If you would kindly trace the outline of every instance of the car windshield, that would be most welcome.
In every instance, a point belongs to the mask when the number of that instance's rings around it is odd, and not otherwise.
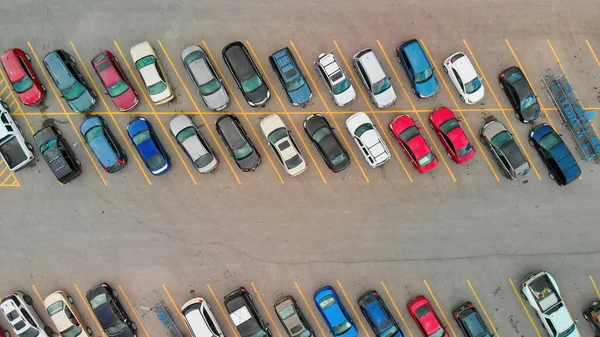
[[[424,71],[416,73],[415,76],[415,82],[419,84],[425,82],[431,78],[433,74],[433,70],[430,68],[428,68],[424,70]]]
[[[210,153],[206,153],[200,157],[194,162],[197,167],[202,168],[206,166],[212,162],[213,160],[213,155]]]
[[[40,148],[40,153],[42,153],[42,154],[52,147],[56,145],[57,143],[57,139],[52,139],[42,145]]]
[[[184,63],[188,64],[192,63],[192,62],[203,58],[202,52],[198,51],[194,51],[187,55],[184,59]]]
[[[48,306],[47,311],[50,317],[51,316],[52,316],[59,312],[61,312],[64,305],[62,301],[58,301]]]
[[[148,89],[150,95],[156,95],[161,93],[167,89],[167,87],[165,83],[161,81],[158,82],[149,86]]]
[[[523,78],[523,74],[522,73],[517,71],[506,78],[507,81],[511,83],[515,83],[519,80]]]
[[[22,93],[28,90],[33,87],[34,83],[33,82],[29,76],[25,75],[21,79],[14,82],[12,82],[14,89],[17,93]]]
[[[40,332],[36,329],[32,327],[30,327],[25,331],[17,335],[20,337],[34,337],[38,336]]]
[[[458,157],[462,157],[466,155],[474,150],[473,146],[470,143],[465,146],[459,149],[457,152]]]
[[[147,159],[147,163],[148,165],[151,169],[155,169],[159,168],[163,166],[165,162],[163,156],[160,154],[155,154]]]
[[[528,108],[536,102],[536,98],[534,94],[532,93],[529,94],[529,95],[524,98],[521,102],[521,109],[523,110]]]
[[[307,337],[311,335],[311,334],[310,330],[305,329],[298,337]]]
[[[458,120],[455,118],[451,118],[440,125],[440,128],[443,133],[447,134],[451,131],[460,126]]]
[[[183,143],[185,140],[191,137],[196,135],[196,131],[195,128],[191,127],[188,127],[178,133],[176,137],[176,138],[179,143]]]
[[[292,169],[296,167],[302,163],[302,159],[298,154],[294,156],[286,161],[285,162],[286,166],[288,169]]]
[[[390,337],[394,335],[398,332],[398,328],[394,325],[392,325],[392,327],[388,329],[382,333],[381,333],[380,337]]]
[[[434,334],[429,335],[429,337],[441,337],[445,335],[446,333],[444,329],[442,328],[440,328],[440,329],[433,333]]]
[[[274,144],[283,138],[288,136],[288,132],[286,128],[282,127],[279,128],[272,132],[268,135],[268,139],[270,143]]]
[[[410,126],[399,134],[400,139],[402,139],[402,141],[407,142],[416,136],[419,135],[419,131],[417,127],[413,126]]]
[[[216,79],[213,78],[213,79],[204,84],[200,86],[200,90],[203,95],[210,95],[214,93],[221,88],[221,82]]]
[[[296,79],[287,83],[286,84],[287,91],[293,91],[297,90],[305,84],[304,78],[302,76],[298,76]]]
[[[258,330],[254,333],[247,337],[265,337],[268,335],[261,329]]]
[[[155,57],[151,55],[147,55],[149,56],[144,57],[136,62],[135,64],[137,69],[142,69],[142,68],[155,63]]]
[[[560,137],[555,133],[551,132],[546,135],[540,140],[539,145],[544,149],[548,151],[549,151],[555,146],[561,143],[562,143],[562,141]]]
[[[124,323],[120,321],[117,321],[116,323],[109,327],[105,329],[105,332],[109,335],[114,335],[112,336],[119,334],[126,329],[127,329],[127,325]]]
[[[355,131],[355,136],[360,137],[367,131],[369,130],[373,130],[373,125],[369,123],[365,123],[358,127]]]
[[[99,137],[103,136],[104,133],[101,126],[97,126],[95,127],[94,127],[85,134],[86,141],[89,143],[90,143],[95,139]]]
[[[259,88],[262,84],[262,82],[260,78],[256,75],[254,75],[254,76],[246,80],[241,82],[241,85],[244,92],[249,93],[254,91]]]
[[[66,100],[73,100],[77,98],[82,95],[85,91],[86,90],[84,86],[82,84],[78,82],[74,82],[71,86],[61,91],[63,95]]]
[[[332,328],[332,331],[335,336],[342,334],[349,330],[351,328],[351,324],[346,319],[345,321]]]
[[[127,91],[128,91],[129,87],[127,83],[122,80],[120,80],[120,81],[108,87],[108,92],[110,97],[116,97],[121,95]]]
[[[570,335],[575,329],[575,324],[572,324],[569,328],[562,332],[557,335],[557,337],[566,337]]]
[[[82,330],[82,329],[80,326],[74,325],[69,328],[59,333],[63,337],[75,337],[81,334]]]
[[[246,142],[243,146],[237,149],[233,149],[234,156],[237,160],[241,160],[249,156],[253,151],[252,147]]]
[[[510,134],[510,133],[506,131],[503,131],[492,137],[491,142],[496,148],[500,148],[501,147],[507,142],[512,140],[513,138]]]
[[[106,294],[100,294],[96,296],[91,300],[90,299],[90,304],[93,310],[107,303],[108,301]]]
[[[376,95],[381,93],[388,89],[391,85],[390,81],[388,77],[386,77],[381,80],[373,84],[373,94],[375,94]]]
[[[287,306],[278,312],[279,317],[283,320],[284,320],[292,316],[295,312],[293,305],[288,305],[290,306]]]
[[[341,93],[345,91],[350,87],[351,83],[349,79],[345,78],[345,79],[337,83],[332,86],[332,93],[336,95]]]
[[[419,159],[418,160],[420,166],[424,166],[430,163],[434,160],[435,156],[434,158],[433,152],[432,154],[431,152]]]
[[[480,80],[479,77],[477,77],[472,80],[466,83],[465,84],[465,91],[467,94],[471,94],[475,92],[481,88],[481,84],[482,85]]]
[[[150,131],[148,130],[143,130],[135,135],[134,137],[133,135],[133,142],[137,145],[141,144],[142,143],[150,138]]]

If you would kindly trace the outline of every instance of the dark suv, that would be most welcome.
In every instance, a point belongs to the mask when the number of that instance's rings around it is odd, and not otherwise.
[[[76,67],[76,63],[74,58],[63,50],[59,49],[47,54],[43,60],[44,65],[55,85],[60,92],[62,97],[66,100],[69,106],[73,111],[83,113],[92,111],[96,104],[97,93],[88,87],[82,75]]]
[[[581,170],[574,157],[559,135],[555,132],[551,126],[546,124],[541,124],[532,129],[530,135],[529,144],[536,148],[549,170],[549,177],[557,182],[561,186],[565,185],[577,179],[581,174]]]
[[[457,323],[463,332],[466,337],[493,337],[478,311],[471,302],[468,301],[461,304],[453,309],[453,315]]]
[[[256,337],[261,337],[272,336],[271,332],[266,323],[262,319],[260,314],[254,304],[252,297],[243,286],[233,290],[224,297],[224,303],[230,317],[241,337],[247,337],[251,336]]]
[[[295,106],[301,105],[306,103],[312,98],[312,92],[301,71],[290,49],[286,47],[273,53],[269,58],[270,63],[277,75],[287,95],[290,102]]]
[[[72,180],[81,174],[80,163],[66,141],[62,136],[61,131],[53,125],[49,125],[36,132],[33,137],[39,151],[55,176],[60,182],[64,184]]]

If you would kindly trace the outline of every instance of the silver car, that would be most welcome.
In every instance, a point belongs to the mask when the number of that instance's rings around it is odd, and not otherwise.
[[[396,101],[397,97],[389,77],[388,77],[372,49],[365,49],[360,51],[353,56],[353,64],[354,68],[361,80],[370,97],[371,102],[378,108],[382,109],[393,105]]]
[[[196,89],[201,96],[205,104],[210,110],[217,111],[224,110],[228,105],[230,100],[229,95],[219,76],[207,55],[201,47],[196,45],[192,45],[183,50],[181,55],[185,69],[189,74]]]
[[[275,310],[280,321],[284,327],[289,337],[315,337],[314,333],[297,304],[292,296],[285,296],[275,304]]]
[[[169,126],[171,132],[192,162],[201,174],[208,173],[214,170],[218,166],[218,161],[216,157],[206,141],[188,116],[184,115],[177,115],[170,121]]]
[[[502,170],[502,174],[513,180],[525,175],[530,169],[530,165],[520,148],[518,146],[512,134],[506,128],[504,124],[492,118],[481,128],[480,135],[484,142],[489,148]]]

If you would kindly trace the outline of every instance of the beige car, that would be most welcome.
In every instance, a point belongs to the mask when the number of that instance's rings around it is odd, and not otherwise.
[[[160,64],[154,49],[148,41],[143,41],[130,48],[130,53],[132,57],[133,61],[141,76],[151,100],[156,105],[164,104],[174,99],[174,94]]]
[[[47,312],[51,318],[59,333],[63,337],[92,337],[92,331],[85,323],[74,304],[73,298],[63,291],[56,291],[45,298],[44,303]]]
[[[277,114],[273,114],[265,117],[261,120],[260,125],[262,131],[272,149],[289,176],[297,176],[306,170],[308,166],[285,125],[282,119]]]

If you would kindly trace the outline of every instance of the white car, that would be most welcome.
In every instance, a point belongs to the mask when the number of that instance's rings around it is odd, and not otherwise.
[[[202,298],[201,297],[188,300],[181,308],[181,312],[188,327],[193,337],[224,337],[222,330],[210,309],[210,305]]]
[[[458,52],[448,57],[444,62],[443,69],[449,76],[456,88],[460,96],[460,99],[467,104],[475,104],[483,99],[485,91],[481,80],[468,57],[463,52]]]
[[[365,49],[360,51],[353,56],[353,66],[370,97],[371,102],[378,108],[382,109],[395,104],[397,97],[389,77],[388,77],[372,49]]]
[[[44,337],[52,336],[53,332],[51,328],[46,326],[40,318],[32,306],[33,302],[32,298],[28,295],[26,295],[19,291],[16,291],[4,298],[0,304],[0,309],[3,315],[10,324],[16,336],[27,337],[27,336]]]
[[[341,107],[349,105],[353,103],[356,97],[356,92],[353,87],[350,80],[344,72],[333,54],[334,53],[323,53],[318,56],[318,60],[315,63],[317,73],[324,81],[330,93],[335,104]]]
[[[0,100],[0,158],[8,167],[12,171],[16,171],[31,163],[34,159],[33,146],[26,142],[19,127],[13,119],[9,111],[8,106],[5,102]]]
[[[352,136],[369,165],[373,168],[380,166],[389,160],[391,156],[388,148],[366,113],[362,112],[357,112],[349,117],[346,121],[346,126],[348,131]]]
[[[267,116],[261,120],[260,125],[262,131],[279,160],[287,172],[289,176],[297,176],[306,170],[308,166],[306,162],[292,138],[282,119],[277,114],[273,114]]]
[[[176,115],[169,123],[170,131],[180,145],[183,149],[198,171],[202,174],[208,173],[216,169],[218,162],[216,157],[206,141],[192,121],[187,115]]]
[[[174,95],[170,85],[161,67],[154,49],[148,41],[144,41],[130,48],[130,53],[134,63],[139,72],[149,94],[150,98],[155,105],[165,104],[173,99]]]

